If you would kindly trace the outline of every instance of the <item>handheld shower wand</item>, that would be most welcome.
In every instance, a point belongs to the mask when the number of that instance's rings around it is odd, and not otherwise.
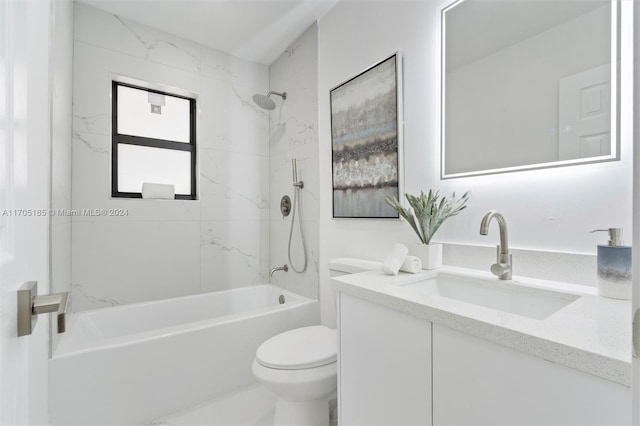
[[[294,157],[292,160],[293,183],[294,189],[294,200],[292,204],[292,212],[291,225],[288,246],[288,259],[292,269],[298,273],[304,273],[307,267],[307,256],[305,239],[302,224],[302,213],[299,204],[299,190],[304,187],[304,182],[297,179],[297,161]],[[293,231],[295,219],[296,207],[299,209],[298,221],[301,238],[303,257],[303,266],[298,270],[291,259],[291,247]]]
[[[293,186],[300,189],[304,187],[304,182],[302,181],[298,181],[297,176],[297,161],[294,157],[292,160],[293,181]]]

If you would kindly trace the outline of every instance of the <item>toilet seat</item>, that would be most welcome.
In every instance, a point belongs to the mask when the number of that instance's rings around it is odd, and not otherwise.
[[[256,361],[261,365],[268,368],[283,370],[300,370],[323,366],[337,362],[337,338],[336,331],[323,326],[311,326],[291,330],[272,337],[263,343],[256,352]]]

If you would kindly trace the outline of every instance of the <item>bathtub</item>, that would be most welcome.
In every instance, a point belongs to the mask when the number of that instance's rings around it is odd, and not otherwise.
[[[251,368],[256,349],[265,339],[287,330],[319,323],[319,303],[271,285],[258,285],[249,287],[152,302],[127,305],[71,314],[67,322],[67,328],[49,362],[50,418],[53,425],[127,425],[144,424],[152,420],[255,383]],[[284,295],[285,303],[279,304],[279,296]]]

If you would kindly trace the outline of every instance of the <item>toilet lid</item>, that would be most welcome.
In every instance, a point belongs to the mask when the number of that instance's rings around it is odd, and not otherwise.
[[[295,370],[317,367],[336,362],[337,356],[337,340],[336,331],[323,326],[311,326],[291,330],[277,335],[264,342],[258,349],[256,353],[256,361],[263,366],[276,369]]]

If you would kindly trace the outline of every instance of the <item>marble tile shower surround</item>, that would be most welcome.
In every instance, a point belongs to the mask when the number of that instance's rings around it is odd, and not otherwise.
[[[93,8],[76,2],[74,29],[72,177],[72,209],[124,209],[128,214],[120,217],[72,216],[72,270],[71,274],[73,310],[78,311],[225,289],[266,282],[269,268],[270,203],[269,196],[269,114],[251,103],[251,95],[256,92],[266,93],[270,85],[268,68]],[[199,201],[110,199],[111,118],[110,83],[113,76],[122,76],[197,95],[198,111]]]
[[[307,270],[301,274],[295,273],[291,267],[287,273],[277,271],[273,276],[272,283],[311,298],[318,298],[319,276],[319,172],[318,167],[317,53],[318,33],[317,26],[313,25],[307,31],[288,47],[270,67],[270,90],[287,91],[287,99],[283,102],[275,98],[277,107],[270,115],[270,167],[269,171],[270,193],[270,251],[271,266],[281,266],[289,262],[287,256],[288,245],[291,222],[291,216],[283,218],[279,207],[282,196],[287,194],[293,202],[294,196],[292,169],[292,158],[297,160],[298,180],[304,181],[304,187],[299,191],[300,207],[296,214],[292,243],[292,261],[299,269],[302,264],[300,230],[298,223],[301,215],[307,254]]]

